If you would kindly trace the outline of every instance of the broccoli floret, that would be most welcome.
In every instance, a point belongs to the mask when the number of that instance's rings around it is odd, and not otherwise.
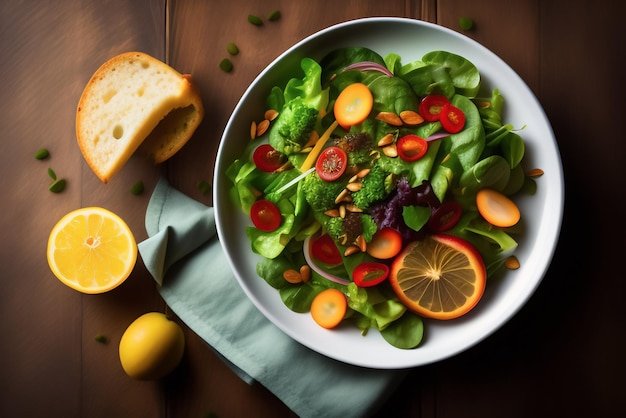
[[[316,172],[314,172],[304,178],[302,185],[302,190],[305,196],[305,198],[313,210],[320,212],[324,212],[334,207],[335,205],[335,200],[345,187],[346,183],[342,181],[337,181],[329,182],[322,180]]]
[[[309,139],[311,133],[314,129],[317,121],[318,114],[318,110],[305,104],[301,99],[294,99],[285,104],[275,122],[269,134],[269,142],[275,149],[284,154],[288,155],[300,152]]]
[[[358,236],[363,236],[366,242],[370,242],[378,227],[370,215],[362,213],[348,212],[344,218],[338,217],[330,217],[326,223],[325,227],[329,235],[340,245],[347,245],[356,244]]]
[[[387,195],[385,184],[387,173],[378,164],[372,166],[371,170],[361,181],[362,184],[361,189],[352,194],[353,202],[358,208],[365,210],[369,208],[372,203],[384,199]]]
[[[357,132],[355,133],[351,132],[340,138],[336,138],[332,140],[331,144],[340,147],[347,153],[349,165],[358,165],[370,162],[371,158],[370,154],[374,147],[373,141],[370,135],[366,132]]]

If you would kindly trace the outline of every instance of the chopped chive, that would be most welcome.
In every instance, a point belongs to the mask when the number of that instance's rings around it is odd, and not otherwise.
[[[47,173],[48,171],[48,175],[54,180],[57,180],[57,176],[55,172],[52,168],[48,168]]]
[[[268,20],[273,22],[279,20],[281,16],[281,12],[279,10],[275,10],[268,15]]]
[[[35,158],[38,160],[43,160],[49,157],[49,152],[47,149],[44,148],[38,149],[35,154]]]
[[[248,22],[256,26],[262,26],[263,24],[263,22],[260,17],[251,14],[249,15],[248,16]]]
[[[106,336],[99,334],[97,336],[96,334],[95,340],[100,343],[105,344],[106,344],[108,340],[107,340]]]
[[[54,193],[59,193],[63,191],[65,189],[66,185],[66,180],[64,179],[56,179],[49,187],[49,191],[50,191]]]
[[[226,58],[222,60],[219,65],[220,69],[224,71],[225,72],[229,73],[232,71],[233,67],[233,65],[231,61],[227,58]]]
[[[138,181],[132,185],[131,189],[131,193],[134,195],[139,195],[143,193],[144,189],[144,185],[142,181]]]
[[[211,191],[212,187],[210,183],[204,180],[200,180],[202,181],[198,181],[197,186],[201,193],[205,195],[209,193]]]
[[[473,28],[474,24],[472,19],[467,17],[462,17],[460,18],[459,19],[459,25],[462,30],[470,30]]]
[[[239,49],[236,44],[231,42],[232,43],[228,43],[227,47],[228,53],[232,55],[236,55],[239,53]]]

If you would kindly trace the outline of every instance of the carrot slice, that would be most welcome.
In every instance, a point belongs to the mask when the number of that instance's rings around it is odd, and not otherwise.
[[[361,83],[355,83],[348,86],[340,93],[335,102],[334,107],[334,112],[335,118],[344,129],[349,130],[351,126],[360,124],[367,118],[373,107],[373,97],[371,92],[365,84]]]
[[[476,196],[476,204],[479,212],[486,221],[495,226],[502,227],[510,227],[514,225],[519,221],[521,216],[520,211],[513,201],[503,194],[491,189],[481,189]]]
[[[395,257],[402,249],[402,237],[399,231],[389,227],[386,227],[376,232],[371,241],[366,247],[367,253],[376,258],[381,259],[389,259]]]
[[[310,312],[314,321],[323,328],[331,329],[337,326],[343,319],[347,310],[347,299],[344,293],[337,289],[330,288],[321,292],[313,299]]]

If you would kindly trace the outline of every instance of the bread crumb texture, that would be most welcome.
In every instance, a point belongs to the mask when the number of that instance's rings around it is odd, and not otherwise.
[[[91,78],[84,90],[77,107],[76,130],[78,143],[85,159],[96,175],[105,183],[125,164],[132,154],[140,148],[157,163],[165,161],[177,152],[189,139],[203,118],[204,111],[198,91],[191,83],[190,76],[181,74],[161,61],[141,52],[129,52],[114,57],[102,65]]]

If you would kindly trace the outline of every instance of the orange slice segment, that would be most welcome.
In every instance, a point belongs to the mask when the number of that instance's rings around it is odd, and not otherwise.
[[[408,245],[393,262],[389,279],[392,287],[400,300],[411,310],[424,317],[445,320],[457,318],[470,311],[478,302],[482,296],[486,282],[486,269],[481,256],[471,244],[460,238],[447,235],[432,235]]]
[[[132,271],[137,260],[137,247],[135,239],[128,225],[117,215],[103,208],[97,207],[87,207],[70,212],[60,219],[53,228],[49,236],[47,251],[47,258],[49,266],[54,274],[62,283],[82,293],[93,294],[103,293],[113,289],[125,281]]]

